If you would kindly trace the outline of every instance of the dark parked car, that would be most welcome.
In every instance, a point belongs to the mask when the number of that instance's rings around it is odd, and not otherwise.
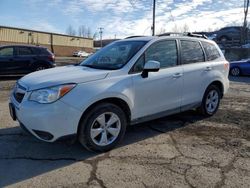
[[[221,41],[224,42],[222,41],[235,40],[240,40],[241,36],[241,34],[243,27],[237,26],[232,26],[230,27],[226,27],[222,28],[216,32],[216,39],[217,41]],[[249,29],[247,29],[247,35],[248,37],[246,38],[250,38],[249,36],[250,34]]]
[[[230,62],[230,74],[233,76],[246,75],[250,75],[250,59],[244,59],[246,60],[234,61]]]
[[[21,74],[26,74],[31,72],[45,69],[55,67],[55,59],[53,53],[52,53],[46,48],[38,46],[16,45],[10,45],[6,46],[0,46],[0,75]]]

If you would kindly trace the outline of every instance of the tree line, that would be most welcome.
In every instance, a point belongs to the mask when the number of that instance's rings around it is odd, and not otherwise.
[[[93,34],[90,27],[84,25],[80,25],[78,28],[79,29],[75,29],[72,25],[69,25],[66,30],[66,34],[73,36],[76,36],[90,38],[96,38],[97,34],[96,32]]]

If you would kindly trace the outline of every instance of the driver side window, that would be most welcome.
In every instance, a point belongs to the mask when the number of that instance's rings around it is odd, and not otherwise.
[[[146,61],[147,62],[150,60],[152,60],[160,62],[160,64],[161,68],[165,68],[172,67],[177,65],[177,50],[176,41],[174,40],[165,40],[167,41],[163,41],[157,42],[151,45],[145,52],[137,61],[130,72],[135,73],[142,72],[142,71]]]
[[[8,57],[13,56],[14,51],[13,48],[14,47],[8,47],[0,49],[0,56],[4,57]]]

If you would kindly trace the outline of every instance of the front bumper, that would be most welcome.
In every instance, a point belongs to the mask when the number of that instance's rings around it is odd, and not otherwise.
[[[40,104],[36,102],[30,101],[28,99],[28,93],[26,93],[21,103],[18,103],[12,94],[10,99],[10,103],[13,108],[16,118],[23,127],[29,132],[37,138],[44,141],[49,142],[53,142],[60,138],[77,133],[78,124],[80,120],[82,113],[78,110],[63,102],[59,100],[53,103],[49,104]]]

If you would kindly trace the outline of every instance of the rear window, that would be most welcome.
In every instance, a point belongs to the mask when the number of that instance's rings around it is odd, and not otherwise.
[[[202,42],[203,47],[205,51],[207,58],[208,61],[210,61],[220,58],[220,54],[218,50],[215,45],[205,42]]]
[[[199,62],[203,62],[205,61],[204,54],[199,42],[197,41],[195,41],[181,40],[181,54],[182,64],[187,64]]]

